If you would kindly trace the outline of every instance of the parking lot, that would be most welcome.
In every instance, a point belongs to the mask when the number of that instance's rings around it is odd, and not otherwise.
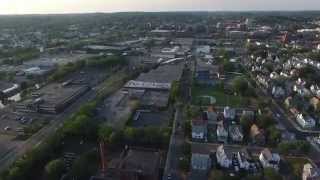
[[[132,126],[135,127],[141,127],[152,126],[150,127],[162,126],[164,127],[168,125],[170,114],[168,111],[158,112],[145,112],[137,110],[135,114],[132,122]]]
[[[44,121],[47,121],[48,117],[44,116],[41,116],[37,114],[27,114],[21,113],[7,112],[3,110],[1,110],[0,122],[0,135],[7,135],[14,136],[21,135],[23,134],[25,129],[29,129],[27,128],[39,124],[40,127]]]

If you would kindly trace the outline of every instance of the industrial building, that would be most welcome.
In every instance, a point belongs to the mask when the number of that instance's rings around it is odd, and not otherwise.
[[[66,108],[76,100],[82,95],[90,89],[87,85],[75,85],[51,84],[49,85],[44,87],[31,95],[33,96],[23,102],[16,105],[16,109],[19,111],[26,112],[36,112],[41,113],[56,114],[63,111]]]

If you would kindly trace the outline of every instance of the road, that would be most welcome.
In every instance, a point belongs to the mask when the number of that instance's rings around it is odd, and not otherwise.
[[[166,164],[164,170],[163,176],[163,180],[167,180],[169,174],[171,175],[173,180],[182,179],[183,179],[179,169],[179,158],[183,156],[183,152],[182,147],[185,142],[184,128],[181,126],[183,126],[186,119],[183,115],[183,106],[182,104],[178,104],[177,106],[176,104],[176,111],[175,113],[173,125],[172,132],[168,149],[167,156]],[[180,86],[181,99],[184,104],[188,103],[190,100],[191,96],[190,96],[192,80],[192,73],[190,69],[191,68],[185,68],[181,78],[180,81]]]
[[[183,156],[182,150],[181,148],[184,143],[184,134],[182,129],[181,131],[181,124],[183,123],[182,113],[182,106],[178,105],[176,109],[172,132],[171,136],[168,150],[167,155],[166,163],[163,176],[163,180],[167,180],[169,173],[172,177],[172,179],[181,179],[179,171],[179,158]]]

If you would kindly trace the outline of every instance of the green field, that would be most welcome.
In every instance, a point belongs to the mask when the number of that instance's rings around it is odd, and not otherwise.
[[[217,86],[211,87],[209,86],[193,85],[192,90],[192,104],[197,105],[209,105],[209,102],[208,98],[203,98],[203,96],[211,96],[215,98],[216,100],[216,105],[223,106],[240,107],[246,105],[246,103],[249,99],[245,97],[236,96],[227,94],[225,93],[223,88]]]

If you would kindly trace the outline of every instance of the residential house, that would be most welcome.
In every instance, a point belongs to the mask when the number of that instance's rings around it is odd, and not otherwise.
[[[250,129],[250,135],[251,139],[254,144],[263,145],[265,144],[265,134],[263,130],[261,129],[259,129],[259,127],[257,125],[253,124]]]
[[[205,154],[201,154],[193,153],[191,159],[191,166],[192,170],[199,170],[208,172],[211,167],[211,160],[209,155]]]
[[[292,133],[286,130],[283,130],[281,133],[281,140],[282,142],[286,141],[289,142],[295,140],[296,140],[296,136],[295,133]]]
[[[224,109],[223,115],[224,115],[225,120],[234,120],[236,116],[236,112],[235,109],[232,108],[228,106],[227,105]]]
[[[210,54],[211,50],[210,46],[208,45],[204,45],[202,46],[198,46],[196,49],[196,53],[199,54]]]
[[[302,180],[320,180],[320,170],[309,163],[308,163],[304,165],[302,175]]]
[[[238,125],[233,125],[229,126],[229,134],[230,138],[233,142],[240,143],[243,141],[243,137],[244,137],[242,130],[242,128]]]
[[[272,93],[273,97],[277,98],[281,98],[285,96],[285,90],[280,86],[273,86],[272,89]]]
[[[246,148],[241,149],[238,153],[237,151],[237,158],[239,163],[239,167],[242,169],[247,170],[251,169],[249,168],[255,166],[254,161],[251,155]]]
[[[305,116],[301,113],[300,113],[296,116],[296,120],[301,127],[304,128],[311,128],[315,127],[316,122],[315,121],[312,117],[308,116]]]
[[[249,120],[254,120],[255,116],[255,112],[250,110],[243,110],[242,115],[240,116],[245,117]]]
[[[266,148],[263,150],[262,150],[259,156],[259,159],[263,168],[274,168],[275,170],[279,170],[280,159],[280,155],[276,153],[271,152],[270,149]]]
[[[211,167],[211,159],[209,155],[205,154],[201,154],[193,153],[191,159],[191,172],[189,178],[190,180],[207,179],[208,177],[209,171]]]
[[[228,137],[228,132],[224,126],[223,122],[221,122],[221,123],[217,125],[217,131],[216,129],[217,138],[218,142],[225,143],[227,143]]]
[[[216,154],[217,162],[221,167],[225,168],[229,168],[231,166],[232,162],[232,157],[233,157],[231,152],[225,150],[225,149],[223,145],[220,145],[217,149]]]
[[[207,122],[200,120],[195,120],[193,121],[192,122],[192,139],[195,140],[202,140],[200,141],[205,140],[206,142],[207,138]]]
[[[209,127],[211,125],[217,125],[218,123],[218,115],[214,110],[212,106],[209,106],[207,111],[206,112],[207,119]]]
[[[320,87],[317,85],[311,85],[310,88],[311,93],[315,95],[316,97],[320,98]]]
[[[212,64],[208,62],[198,61],[197,62],[195,77],[197,83],[207,85],[214,85],[218,83],[219,82],[220,72],[220,67],[216,65],[212,65]]]

